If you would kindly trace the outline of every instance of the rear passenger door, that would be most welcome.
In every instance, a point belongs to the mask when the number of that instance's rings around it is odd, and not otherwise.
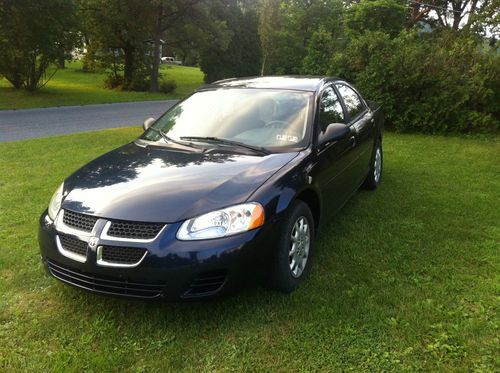
[[[374,120],[372,114],[359,94],[350,86],[346,83],[342,82],[335,84],[347,111],[348,123],[355,138],[356,143],[355,150],[355,159],[353,159],[354,176],[358,187],[363,181],[369,172],[374,136]]]

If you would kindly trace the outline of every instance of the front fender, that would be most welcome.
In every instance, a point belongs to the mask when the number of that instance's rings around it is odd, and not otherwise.
[[[295,200],[298,195],[307,190],[311,190],[315,192],[319,199],[321,205],[321,196],[318,187],[314,181],[310,184],[307,170],[311,168],[313,160],[312,152],[308,149],[303,151],[295,158],[270,178],[262,185],[249,197],[248,201],[258,201],[264,206],[266,215],[266,221],[276,221],[280,220],[291,203]]]

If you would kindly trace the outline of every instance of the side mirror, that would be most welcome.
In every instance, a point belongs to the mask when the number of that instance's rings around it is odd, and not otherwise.
[[[328,145],[332,142],[344,139],[348,137],[350,133],[350,129],[347,125],[340,123],[331,123],[326,129],[326,131],[320,133],[318,141],[319,148],[322,148]]]
[[[144,131],[145,130],[146,130],[151,127],[151,126],[155,121],[155,119],[151,117],[147,119],[146,119],[143,124]]]

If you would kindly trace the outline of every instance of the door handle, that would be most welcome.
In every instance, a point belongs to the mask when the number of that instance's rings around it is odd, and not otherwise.
[[[349,141],[351,145],[351,147],[355,147],[356,143],[356,139],[355,136],[351,136],[353,137],[350,137]]]

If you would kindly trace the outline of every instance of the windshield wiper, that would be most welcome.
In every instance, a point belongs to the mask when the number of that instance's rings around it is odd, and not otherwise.
[[[191,144],[186,143],[175,140],[170,137],[162,130],[154,127],[152,127],[148,128],[158,133],[162,138],[168,142],[183,146],[192,148],[196,149],[200,149],[199,148]]]
[[[221,144],[243,148],[251,150],[254,152],[266,155],[270,154],[269,150],[268,150],[263,147],[255,146],[246,144],[241,142],[225,139],[214,137],[208,137],[186,136],[181,136],[180,139],[190,141],[200,141],[204,142]]]

